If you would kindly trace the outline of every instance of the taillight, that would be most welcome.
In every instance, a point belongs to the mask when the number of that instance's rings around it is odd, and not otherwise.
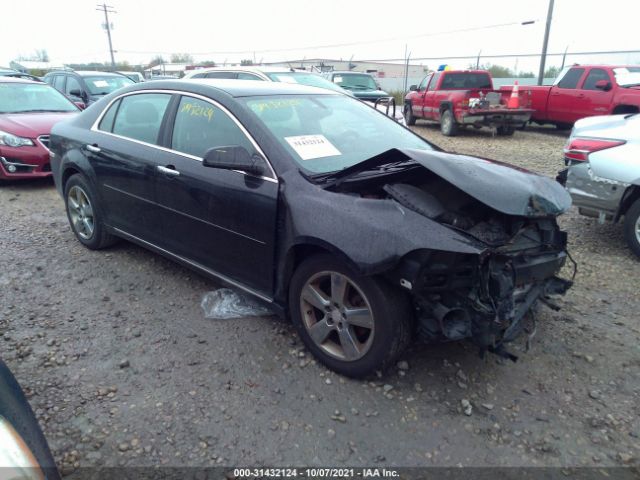
[[[590,153],[614,147],[627,143],[622,140],[608,140],[576,137],[569,140],[567,145],[564,148],[565,158],[574,161],[587,161]]]

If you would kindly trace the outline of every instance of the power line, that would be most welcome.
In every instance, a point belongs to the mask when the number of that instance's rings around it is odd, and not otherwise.
[[[430,37],[442,35],[475,31],[517,25],[529,25],[538,21],[536,20],[528,20],[526,21],[512,22],[499,24],[471,27],[460,29],[405,36],[389,37],[382,39],[358,41],[350,42],[309,46],[274,49],[253,50],[220,51],[198,52],[191,53],[194,55],[201,56],[208,55],[235,55],[261,53],[275,53],[308,50],[345,47],[369,44],[382,43],[406,39],[412,39]],[[120,50],[120,52],[134,54],[147,54],[170,53],[165,51],[146,51]]]

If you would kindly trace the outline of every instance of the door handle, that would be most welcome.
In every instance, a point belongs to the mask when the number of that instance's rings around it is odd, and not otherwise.
[[[96,145],[92,145],[88,144],[87,143],[86,148],[89,152],[96,153],[100,153],[101,151],[101,149]]]
[[[585,95],[581,93],[582,94],[578,94],[578,98],[583,98]]]
[[[167,167],[163,166],[157,166],[156,168],[159,172],[164,174],[168,176],[179,176],[180,172],[175,169],[174,167],[170,166]]]

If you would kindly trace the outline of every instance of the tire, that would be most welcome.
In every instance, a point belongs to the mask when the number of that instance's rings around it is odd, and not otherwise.
[[[374,277],[359,275],[344,263],[327,254],[314,256],[304,261],[293,274],[289,290],[289,306],[292,321],[304,343],[317,359],[329,368],[348,377],[363,378],[379,369],[383,371],[393,364],[406,348],[412,339],[413,313],[408,296],[398,288],[393,287]],[[352,315],[342,313],[351,311]]]
[[[636,256],[640,257],[640,199],[637,199],[626,212],[623,229],[625,238],[629,247]]]
[[[555,125],[557,130],[561,131],[565,131],[570,130],[573,128],[573,125],[568,123],[558,123]]]
[[[405,103],[404,108],[403,115],[404,113],[405,120],[408,126],[412,126],[415,125],[416,121],[416,117],[413,115],[411,105],[410,103]]]
[[[515,131],[515,127],[510,125],[506,126],[499,126],[497,129],[497,134],[503,136],[513,136]]]
[[[95,250],[104,248],[115,243],[116,237],[108,233],[104,224],[100,206],[98,205],[96,192],[83,174],[73,174],[67,181],[64,186],[64,195],[67,217],[72,230],[77,239],[85,246],[90,249]]]
[[[458,131],[458,126],[456,122],[455,118],[451,110],[448,108],[442,111],[440,121],[441,133],[446,136],[453,136],[457,135]]]

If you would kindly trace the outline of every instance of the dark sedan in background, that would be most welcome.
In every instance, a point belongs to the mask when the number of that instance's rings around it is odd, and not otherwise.
[[[350,97],[317,88],[283,83],[203,79],[142,83],[111,94],[72,121],[55,126],[51,142],[54,180],[65,201],[71,227],[79,241],[92,250],[102,248],[123,237],[270,302],[277,312],[292,319],[307,347],[327,366],[346,375],[360,377],[393,364],[409,342],[417,338],[426,341],[473,339],[481,349],[507,355],[503,345],[523,331],[531,308],[546,295],[563,293],[571,284],[556,276],[566,259],[566,234],[559,229],[555,218],[571,205],[567,192],[551,179],[488,160],[445,153],[378,111]]]
[[[63,95],[45,83],[10,77],[0,77],[0,181],[11,179],[25,179],[51,176],[48,145],[51,128],[57,122],[68,119],[80,112],[79,108]]]

